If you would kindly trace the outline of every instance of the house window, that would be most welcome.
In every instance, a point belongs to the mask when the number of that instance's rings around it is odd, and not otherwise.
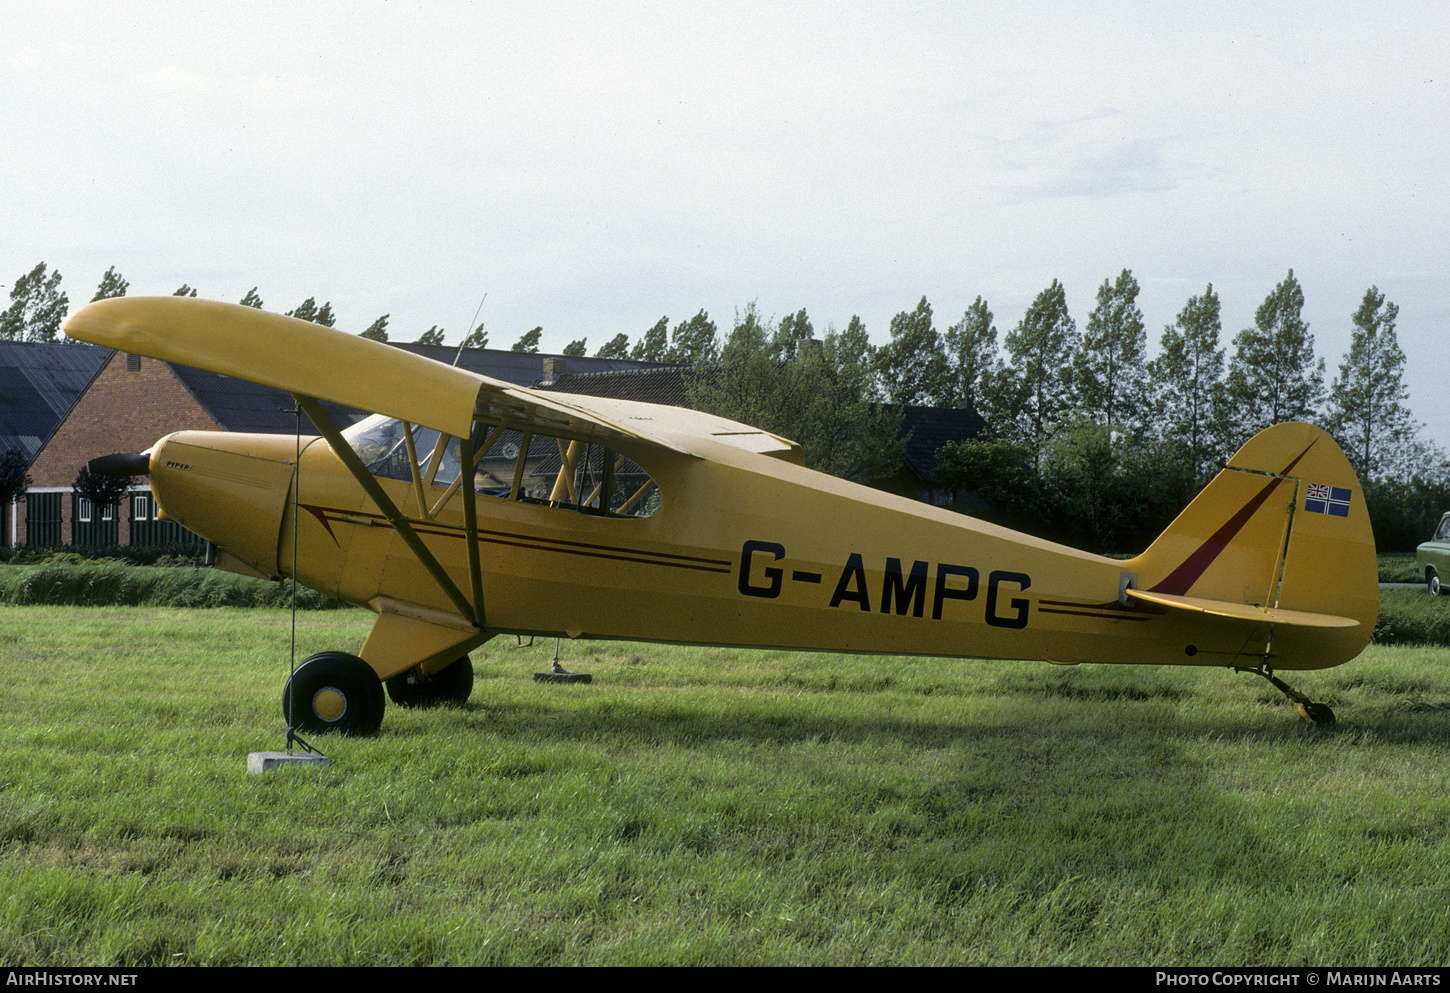
[[[76,515],[77,521],[84,523],[89,523],[92,519],[92,503],[88,498],[82,497],[78,497]]]

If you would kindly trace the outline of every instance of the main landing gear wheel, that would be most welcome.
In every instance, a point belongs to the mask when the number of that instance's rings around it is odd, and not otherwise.
[[[474,679],[473,667],[470,657],[465,655],[431,676],[424,676],[416,666],[385,681],[387,693],[394,703],[401,706],[425,708],[443,705],[461,706],[470,696]]]
[[[1428,591],[1431,596],[1438,596],[1442,595],[1441,581],[1436,570],[1430,567],[1427,571],[1427,583]]]
[[[351,737],[375,734],[382,723],[386,702],[382,684],[373,669],[359,657],[342,652],[324,652],[308,657],[290,677],[283,691],[283,715],[294,730],[309,733],[337,732]]]

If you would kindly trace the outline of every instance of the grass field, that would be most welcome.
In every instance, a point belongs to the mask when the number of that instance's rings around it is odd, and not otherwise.
[[[280,687],[287,669],[288,618],[284,610],[0,607],[0,959],[11,965],[434,964],[1191,964],[1445,965],[1450,962],[1450,649],[1374,646],[1350,665],[1289,680],[1339,714],[1336,726],[1308,726],[1263,679],[1214,671],[846,657],[578,642],[564,645],[567,665],[596,675],[593,686],[544,686],[528,677],[548,664],[554,645],[487,644],[467,708],[421,712],[392,707],[377,738],[320,740],[334,767],[247,777],[246,753],[281,748]],[[369,617],[357,610],[301,614],[298,653],[359,646]]]

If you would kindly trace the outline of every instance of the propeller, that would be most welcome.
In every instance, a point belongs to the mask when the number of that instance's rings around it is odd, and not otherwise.
[[[149,455],[145,453],[118,453],[95,458],[86,463],[91,474],[117,477],[144,476],[149,475]]]

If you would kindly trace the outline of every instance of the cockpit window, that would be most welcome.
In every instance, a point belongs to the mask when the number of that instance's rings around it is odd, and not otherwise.
[[[490,432],[491,445],[480,460],[477,476],[479,492],[523,502],[610,516],[645,517],[654,513],[660,505],[660,493],[652,478],[631,460],[597,443],[508,429]]]
[[[473,479],[476,493],[521,502],[617,517],[647,517],[660,506],[660,491],[650,476],[631,460],[596,443],[533,433],[476,422],[473,443],[478,455]],[[435,503],[428,515],[436,514],[456,492],[460,469],[458,438],[381,415],[372,415],[343,433],[371,474],[446,491],[429,502]]]

